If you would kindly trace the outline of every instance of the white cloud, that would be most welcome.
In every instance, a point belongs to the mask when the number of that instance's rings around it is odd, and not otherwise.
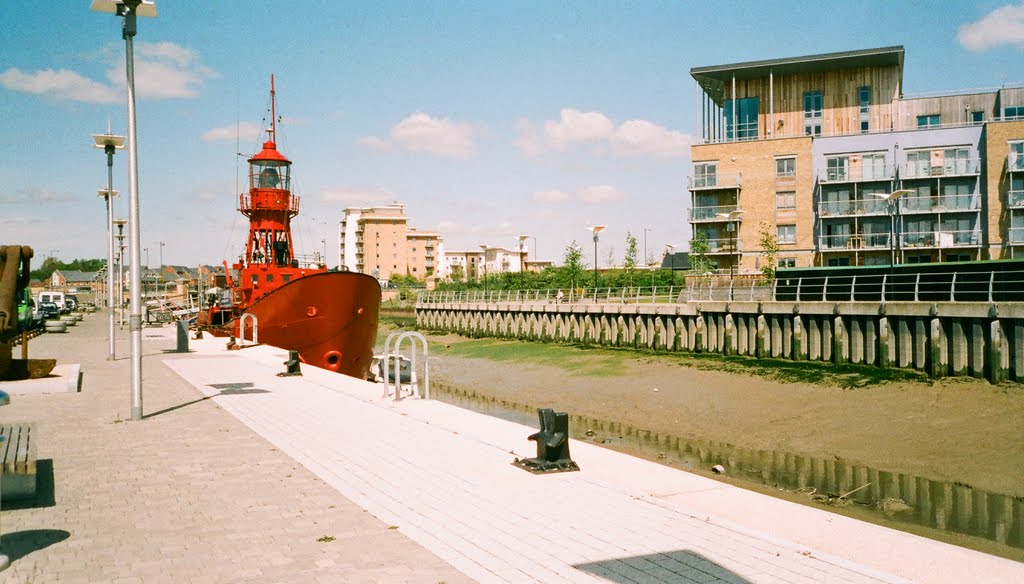
[[[559,121],[547,121],[544,125],[544,137],[548,145],[560,149],[575,143],[597,143],[608,139],[614,132],[614,124],[606,115],[595,112],[581,112],[571,108],[561,109]]]
[[[363,137],[359,142],[382,151],[391,151],[398,148],[411,151],[425,152],[439,156],[463,159],[468,158],[475,153],[474,138],[477,130],[470,124],[463,122],[455,122],[446,118],[435,118],[425,113],[417,112],[410,115],[393,126],[390,131],[390,141],[374,136]]]
[[[205,80],[216,77],[216,72],[202,65],[195,51],[173,43],[136,43],[135,48],[135,79],[136,95],[139,100],[148,99],[191,98],[196,96]],[[126,99],[124,87],[126,77],[123,50],[105,50],[103,54],[109,65],[106,75],[108,83],[92,80],[74,71],[65,69],[55,70],[50,69],[27,72],[12,67],[0,74],[0,85],[12,90],[48,96],[58,100],[77,101],[92,103],[119,103]]]
[[[555,190],[543,191],[534,193],[532,197],[533,201],[541,203],[561,203],[569,200],[570,196],[567,192]]]
[[[543,126],[543,132],[539,132],[535,124],[525,119],[517,120],[516,127],[518,135],[515,145],[519,150],[530,156],[536,156],[546,149],[563,150],[575,145],[591,145],[600,153],[606,153],[618,157],[648,156],[661,159],[682,158],[688,156],[691,139],[687,134],[665,128],[646,120],[629,120],[617,126],[607,115],[597,112],[583,112],[570,108],[561,109],[559,121],[547,120]]]
[[[59,100],[79,101],[93,103],[116,103],[125,100],[123,92],[116,91],[115,88],[88,79],[72,71],[64,69],[58,70],[49,69],[33,72],[24,72],[16,68],[12,68],[0,73],[0,84],[10,90],[41,95],[46,95]]]
[[[600,204],[614,201],[625,197],[625,193],[618,190],[613,187],[606,185],[602,185],[584,188],[577,193],[577,197],[586,204]]]
[[[544,204],[558,204],[566,202],[572,199],[580,201],[586,204],[596,205],[619,200],[626,197],[625,193],[613,187],[606,185],[598,185],[582,188],[571,194],[563,191],[555,190],[535,192],[532,197],[533,201]]]
[[[324,202],[341,203],[352,206],[367,206],[385,204],[393,202],[396,198],[394,193],[381,187],[336,187],[322,189],[319,194],[319,199]]]
[[[379,151],[388,152],[392,152],[396,150],[393,144],[376,136],[368,136],[358,140],[360,144],[366,145]]]
[[[236,124],[212,129],[202,134],[201,139],[203,142],[226,141],[245,140],[251,140],[259,137],[261,128],[254,123],[246,122]]]
[[[980,52],[1001,45],[1009,45],[1024,48],[1024,4],[1017,5],[1006,5],[996,9],[975,22],[960,26],[958,38],[961,45],[971,51]]]
[[[645,120],[629,120],[619,126],[611,140],[613,151],[622,156],[651,156],[662,159],[679,158],[688,156],[691,143],[690,137],[680,132],[669,130]]]

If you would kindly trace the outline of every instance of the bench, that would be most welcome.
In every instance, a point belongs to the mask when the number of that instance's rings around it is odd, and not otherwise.
[[[0,424],[0,467],[2,471],[0,478],[0,503],[10,500],[30,498],[34,497],[36,492],[37,466],[34,424]]]

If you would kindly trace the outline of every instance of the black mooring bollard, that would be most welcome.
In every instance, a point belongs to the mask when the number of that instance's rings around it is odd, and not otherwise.
[[[290,350],[288,360],[283,363],[286,365],[286,371],[277,374],[277,376],[301,376],[300,363],[299,355],[298,351]]]
[[[568,416],[567,412],[557,412],[548,408],[539,408],[538,412],[540,420],[540,431],[529,436],[528,439],[537,442],[537,457],[528,459],[516,459],[513,464],[534,473],[541,473],[575,471],[580,471],[579,466],[570,458],[568,437],[569,435]]]

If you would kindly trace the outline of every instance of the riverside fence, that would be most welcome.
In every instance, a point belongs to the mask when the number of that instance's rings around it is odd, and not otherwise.
[[[433,291],[420,293],[415,306],[418,327],[473,336],[632,347],[671,352],[704,352],[915,369],[934,377],[967,376],[985,378],[992,382],[1024,381],[1024,303],[1013,299],[1024,296],[1024,271],[990,273],[934,278],[925,273],[899,278],[854,275],[849,277],[815,276],[788,278],[781,276],[768,286],[754,279],[692,278],[688,287],[557,290],[507,290]]]

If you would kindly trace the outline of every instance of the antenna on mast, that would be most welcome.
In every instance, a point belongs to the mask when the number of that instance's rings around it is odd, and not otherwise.
[[[271,108],[272,112],[271,119],[272,124],[271,133],[271,141],[276,142],[276,105],[275,101],[276,97],[274,82],[274,76],[272,72],[271,77]]]

